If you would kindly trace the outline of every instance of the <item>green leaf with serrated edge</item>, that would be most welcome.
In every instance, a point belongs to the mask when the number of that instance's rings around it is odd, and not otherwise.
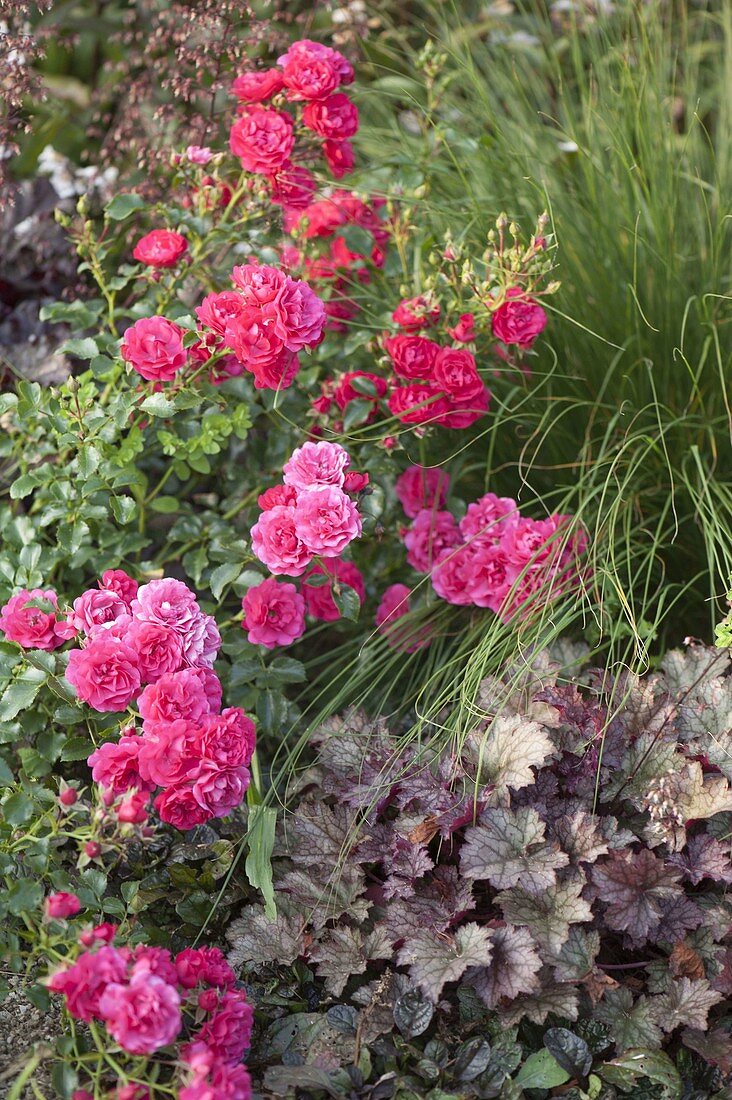
[[[250,885],[261,892],[265,903],[265,917],[272,922],[277,915],[273,883],[271,858],[274,845],[277,813],[273,808],[258,805],[250,808],[250,816],[247,837],[248,852],[245,864],[245,872]]]
[[[123,220],[136,211],[143,209],[146,204],[144,200],[141,196],[134,193],[118,193],[107,206],[105,212],[107,217],[114,221],[119,221]]]
[[[354,589],[345,584],[338,586],[340,590],[336,591],[336,585],[334,584],[332,593],[333,599],[340,614],[344,618],[354,621],[358,620],[361,604],[358,595]]]
[[[158,417],[169,417],[173,415],[175,411],[175,404],[161,393],[154,393],[145,398],[140,407],[142,411]]]
[[[209,586],[215,599],[219,600],[225,587],[230,584],[239,576],[241,569],[239,563],[225,562],[213,569],[210,577]]]
[[[40,689],[47,680],[47,673],[39,669],[27,668],[19,677],[10,683],[0,699],[0,722],[10,722],[22,711],[28,708],[32,704]]]

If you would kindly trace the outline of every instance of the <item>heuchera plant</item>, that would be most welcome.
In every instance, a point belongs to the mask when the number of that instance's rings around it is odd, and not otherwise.
[[[389,1036],[395,1026],[409,1039],[426,1032],[441,1042],[454,1031],[457,1006],[472,1005],[472,1018],[493,1021],[494,1049],[484,1037],[477,1072],[462,1079],[460,1095],[487,1097],[520,1095],[503,1089],[529,1045],[532,1024],[564,1032],[548,1036],[552,1072],[520,1073],[515,1083],[558,1084],[574,1078],[584,1097],[609,1088],[634,1097],[644,1075],[680,1097],[698,1056],[725,1075],[732,1064],[732,1042],[724,1023],[724,1003],[730,992],[730,843],[732,759],[728,719],[732,698],[729,656],[693,643],[666,656],[657,672],[641,679],[589,670],[579,675],[576,651],[567,676],[567,654],[538,653],[528,664],[482,684],[479,700],[484,717],[451,753],[418,745],[400,748],[399,732],[354,713],[324,725],[312,739],[318,757],[302,778],[278,840],[275,876],[279,912],[272,920],[259,905],[248,906],[229,929],[231,965],[252,980],[272,965],[305,960],[360,1037]],[[286,1067],[271,1068],[272,1084],[289,1080]],[[431,1048],[435,1077],[447,1063]]]

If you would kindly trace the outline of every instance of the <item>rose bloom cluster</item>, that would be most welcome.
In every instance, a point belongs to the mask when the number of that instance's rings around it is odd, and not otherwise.
[[[488,493],[468,506],[465,516],[458,522],[450,511],[444,508],[449,481],[443,472],[412,466],[397,480],[397,494],[411,523],[404,533],[408,563],[418,572],[429,574],[435,592],[448,603],[488,608],[507,621],[540,592],[545,600],[578,583],[577,562],[586,549],[586,536],[582,530],[570,531],[571,517],[557,513],[539,521],[522,515],[515,500]]]
[[[214,383],[248,370],[257,388],[280,389],[290,385],[299,369],[299,352],[315,347],[322,339],[326,320],[325,304],[305,281],[293,278],[280,269],[252,260],[233,269],[232,278],[234,289],[207,295],[196,309],[199,325],[197,340],[187,349],[184,345],[185,330],[161,315],[140,319],[124,332],[120,354],[144,379],[158,383],[171,382],[184,367],[209,367],[209,376]]]
[[[301,637],[305,629],[305,614],[326,621],[336,620],[340,615],[333,596],[333,584],[351,587],[362,601],[365,595],[363,578],[356,566],[340,557],[350,543],[361,535],[362,523],[357,504],[354,498],[368,486],[368,475],[349,470],[350,456],[340,445],[326,441],[307,442],[295,450],[283,469],[283,483],[266,491],[258,499],[261,514],[251,531],[252,551],[273,574],[301,578],[301,592],[294,583],[276,581],[273,576],[249,589],[242,603],[244,614],[243,626],[251,642],[271,648],[289,644]]]
[[[358,130],[359,120],[357,107],[341,89],[354,81],[354,69],[340,51],[304,38],[293,43],[279,59],[275,68],[244,73],[233,82],[232,91],[240,101],[239,118],[231,128],[229,142],[231,152],[239,158],[244,171],[265,177],[274,191],[289,186],[287,176],[292,173],[298,187],[309,186],[313,176],[305,169],[293,169],[292,156],[297,138],[303,139],[307,146],[323,156],[332,176],[341,178],[353,170],[354,154],[350,140]]]
[[[149,1056],[175,1043],[183,1032],[190,1038],[176,1053],[178,1063],[183,1067],[186,1082],[177,1094],[183,1100],[247,1100],[251,1095],[251,1081],[241,1061],[250,1045],[253,1013],[243,990],[235,988],[236,977],[218,948],[188,948],[173,957],[167,949],[140,945],[132,949],[114,946],[115,925],[103,924],[81,933],[82,950],[74,962],[47,978],[48,989],[63,996],[68,1013],[77,1020],[102,1023],[114,1041],[132,1056]],[[146,1088],[135,1099],[148,1095]]]

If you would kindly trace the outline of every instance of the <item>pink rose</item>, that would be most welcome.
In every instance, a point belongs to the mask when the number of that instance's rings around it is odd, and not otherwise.
[[[277,506],[294,506],[297,498],[297,491],[292,486],[284,485],[278,485],[268,489],[258,497],[258,505],[261,510],[265,511]]]
[[[385,396],[387,391],[387,383],[384,378],[365,371],[353,371],[341,375],[333,394],[334,400],[342,412],[352,400],[365,400],[373,402],[373,412],[371,416],[378,415],[378,401]]]
[[[241,291],[241,295],[246,305],[252,307],[260,307],[275,302],[286,283],[288,276],[280,269],[269,265],[261,264],[254,259],[244,264],[235,266],[232,270],[232,282]]]
[[[311,617],[324,621],[337,621],[341,616],[333,597],[333,582],[354,589],[361,603],[365,601],[365,587],[363,577],[360,571],[353,563],[344,561],[338,558],[328,558],[322,565],[318,564],[303,575],[302,591],[307,612]],[[307,577],[325,576],[333,579],[329,584],[315,586],[307,583]]]
[[[185,668],[178,671],[164,674],[154,683],[147,686],[137,700],[137,708],[142,718],[146,732],[181,718],[186,718],[193,722],[198,722],[205,716],[219,709],[221,698],[221,688],[215,673],[203,669]],[[217,686],[213,701],[205,679],[210,676]],[[211,705],[216,703],[216,694],[218,698],[218,705]]]
[[[326,61],[338,73],[340,84],[348,84],[354,81],[354,70],[349,61],[338,51],[321,43],[306,39],[299,39],[290,45],[286,53],[279,57],[277,63],[285,69],[297,62],[304,67],[315,59]]]
[[[65,997],[66,1007],[71,1016],[88,1022],[100,1015],[99,1002],[109,984],[125,981],[129,952],[110,946],[104,946],[94,953],[88,952],[81,955],[73,965],[52,975],[47,982],[48,988],[53,992],[61,994]]]
[[[384,339],[384,346],[393,364],[396,373],[408,379],[423,379],[432,377],[436,359],[441,350],[440,346],[429,339],[415,335],[398,335]]]
[[[438,510],[443,507],[449,489],[450,479],[447,473],[436,468],[427,468],[412,464],[396,481],[396,494],[407,516],[414,519],[421,510]]]
[[[204,948],[186,948],[175,957],[175,966],[178,982],[184,989],[192,989],[201,984],[224,989],[235,984],[236,977],[218,948],[202,947]]]
[[[458,323],[452,328],[448,328],[447,330],[452,339],[460,343],[469,343],[475,341],[476,337],[474,314],[469,313],[464,313],[460,315]]]
[[[386,589],[378,607],[375,619],[378,631],[386,637],[390,646],[402,652],[410,653],[429,645],[430,639],[429,629],[422,625],[402,622],[403,618],[408,615],[411,609],[410,603],[411,589],[403,584],[393,584]]]
[[[551,555],[556,553],[560,540],[555,537],[558,529],[557,523],[551,518],[544,520],[536,520],[526,517],[517,518],[502,534],[501,547],[506,556],[508,564],[514,578],[520,574],[528,565],[539,565]]]
[[[179,994],[175,988],[162,979],[144,970],[134,971],[128,984],[109,983],[99,1001],[99,1011],[110,1033],[125,1051],[137,1055],[150,1054],[174,1041],[182,1027]]]
[[[519,288],[511,288],[506,293],[506,299],[492,314],[492,331],[494,336],[506,345],[515,344],[522,348],[530,348],[546,326],[547,316],[543,308],[535,301],[529,297]]]
[[[474,355],[465,349],[451,348],[441,348],[435,357],[433,378],[436,385],[451,398],[463,405],[468,405],[483,394],[485,386],[477,371]]]
[[[318,488],[305,490],[299,494],[294,513],[296,534],[312,555],[338,557],[350,542],[361,535],[362,525],[357,507],[343,491],[333,484]]]
[[[353,147],[349,140],[324,140],[322,148],[325,159],[332,176],[336,179],[341,179],[352,172],[355,166],[355,159]]]
[[[439,305],[426,295],[419,295],[411,299],[402,301],[392,315],[392,319],[396,324],[410,332],[417,332],[421,329],[433,326],[439,321],[441,311]]]
[[[141,263],[157,268],[166,268],[174,266],[188,250],[188,240],[178,232],[163,230],[152,230],[138,241],[133,251],[133,257]]]
[[[138,765],[141,776],[151,785],[166,787],[176,786],[193,780],[200,771],[202,756],[201,750],[202,730],[198,723],[182,718],[165,725],[156,726],[154,730],[144,735],[138,757]]]
[[[213,156],[212,150],[208,147],[203,147],[196,145],[188,145],[185,150],[186,159],[192,164],[200,166],[204,166],[209,163]]]
[[[129,605],[116,593],[108,589],[97,589],[87,590],[73,602],[73,610],[67,618],[76,631],[90,633],[94,627],[113,623],[119,616],[128,614]]]
[[[415,383],[410,385],[395,388],[389,398],[388,405],[390,412],[404,423],[421,425],[438,422],[449,410],[450,406],[442,391],[432,383],[425,384]]]
[[[252,374],[255,388],[279,391],[287,388],[291,385],[299,370],[300,365],[298,356],[284,348],[274,359],[264,359],[260,362],[250,361],[245,367]]]
[[[469,592],[473,603],[479,607],[486,607],[495,612],[499,611],[511,587],[511,582],[506,555],[500,547],[477,541],[468,545],[467,551],[472,563],[472,575],[469,581]]]
[[[474,541],[479,540],[498,541],[504,532],[508,521],[520,519],[515,499],[509,498],[500,498],[492,493],[487,493],[477,501],[469,504],[465,515],[459,524],[460,533],[465,541]]]
[[[299,491],[329,486],[342,487],[344,480],[344,472],[350,461],[349,453],[341,445],[328,441],[320,441],[316,443],[307,442],[295,450],[283,467],[283,478],[285,485],[290,486]]]
[[[282,328],[279,314],[276,307],[270,303],[264,306],[247,306],[239,313],[228,318],[224,335],[224,343],[251,372],[255,373],[262,368],[266,368],[281,363],[287,353],[281,333]]]
[[[483,384],[482,389],[472,398],[450,395],[446,397],[447,406],[436,420],[437,424],[450,429],[464,429],[470,426],[487,412],[491,395]]]
[[[142,681],[153,683],[165,674],[177,672],[181,667],[183,660],[183,641],[180,634],[175,629],[161,623],[141,621],[134,619],[125,637],[125,641],[136,651]]]
[[[157,623],[175,630],[181,636],[183,656],[188,664],[196,667],[212,665],[221,643],[219,632],[212,617],[204,614],[200,609],[194,594],[183,582],[172,578],[164,578],[151,581],[140,587],[131,607],[134,619],[139,622]]]
[[[289,351],[296,353],[307,347],[313,348],[322,339],[326,318],[324,303],[304,281],[292,279],[288,275],[274,302],[277,319],[276,333]]]
[[[249,770],[244,766],[222,769],[215,765],[204,765],[193,785],[193,795],[198,804],[211,816],[218,818],[226,816],[243,801],[250,781]]]
[[[186,365],[187,353],[183,346],[184,331],[177,325],[160,315],[141,319],[125,330],[121,347],[121,355],[145,379],[155,381],[170,381]]]
[[[194,796],[192,787],[188,786],[170,787],[158,794],[153,804],[161,820],[184,832],[204,823],[210,819],[212,815],[200,805]]]
[[[267,578],[261,584],[251,587],[242,600],[244,615],[242,626],[246,631],[250,643],[263,645],[269,649],[290,644],[302,636],[305,629],[304,611],[305,601],[293,584],[279,582],[272,578]]]
[[[165,948],[139,944],[134,948],[133,957],[134,973],[150,973],[172,985],[177,985],[177,970],[174,964],[169,950]]]
[[[106,742],[99,746],[87,759],[87,764],[91,768],[94,781],[115,795],[119,795],[133,788],[144,791],[149,791],[154,787],[141,777],[139,767],[139,754],[144,743],[142,738],[134,733],[126,732],[120,738],[118,742]]]
[[[407,549],[407,561],[418,572],[429,572],[440,557],[443,550],[457,545],[460,541],[460,534],[454,518],[450,512],[427,509],[419,512],[404,537],[404,542]]]
[[[308,56],[301,54],[294,54],[285,62],[283,74],[288,100],[297,101],[321,99],[334,91],[341,83],[340,75],[336,67],[326,57]]]
[[[269,509],[262,514],[251,530],[251,542],[252,550],[257,557],[272,573],[293,576],[300,576],[311,562],[313,554],[302,540],[296,530],[296,508],[282,505],[278,505]]]
[[[357,107],[345,93],[335,93],[317,101],[309,102],[303,110],[302,121],[310,129],[321,137],[334,141],[342,141],[355,135],[359,126],[359,116]]]
[[[26,649],[52,650],[63,644],[73,633],[73,629],[59,622],[56,617],[58,602],[56,593],[52,590],[33,589],[17,592],[0,611],[0,630],[9,641],[15,642]]]
[[[431,573],[431,578],[434,589],[440,597],[452,604],[461,605],[468,605],[472,603],[471,583],[474,569],[470,547],[465,544],[446,548],[438,555],[438,561]]]
[[[239,157],[243,171],[267,175],[273,175],[288,162],[294,145],[293,123],[289,115],[284,112],[269,108],[261,108],[255,106],[247,109],[239,120],[231,128],[229,144],[232,154]]]
[[[208,716],[202,723],[201,749],[202,757],[207,764],[213,764],[220,768],[236,768],[249,765],[256,747],[256,731],[253,723],[240,707],[224,708],[222,715]]]
[[[140,669],[136,650],[125,641],[103,633],[92,639],[86,648],[71,650],[65,678],[76,690],[77,697],[94,709],[103,712],[114,712],[123,711],[137,694],[141,685]]]
[[[49,895],[45,900],[44,907],[44,912],[47,919],[65,919],[79,913],[81,909],[81,903],[78,897],[74,893],[57,892]]]
[[[232,93],[241,101],[247,103],[259,103],[269,99],[283,89],[284,83],[283,75],[275,69],[243,73],[235,79],[232,85]]]
[[[224,291],[219,293],[211,293],[205,297],[195,311],[197,317],[201,324],[210,329],[219,336],[223,337],[230,320],[240,315],[246,308],[246,303],[242,295],[236,291]]]
[[[101,579],[98,583],[99,587],[115,593],[122,599],[127,606],[127,611],[136,594],[138,589],[138,582],[131,577],[124,571],[120,569],[111,569],[104,572]]]
[[[270,180],[272,202],[284,206],[291,210],[301,210],[307,207],[316,191],[317,185],[313,174],[306,168],[291,164],[285,164]]]
[[[142,824],[147,820],[149,797],[149,790],[134,792],[125,797],[116,808],[116,816],[121,823]]]
[[[235,1065],[240,1062],[244,1054],[251,1044],[251,1036],[253,1021],[253,1011],[246,999],[246,995],[242,990],[228,989],[221,997],[217,1011],[204,1025],[195,1036],[196,1040],[206,1045],[213,1052],[216,1059],[228,1065]]]

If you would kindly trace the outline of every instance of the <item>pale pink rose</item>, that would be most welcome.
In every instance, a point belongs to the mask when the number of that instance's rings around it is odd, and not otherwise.
[[[492,493],[487,493],[478,500],[468,505],[466,515],[460,520],[459,529],[464,539],[474,541],[478,539],[492,541],[498,541],[504,533],[509,523],[520,519],[516,501],[511,498],[501,498]]]
[[[136,651],[142,681],[153,683],[166,673],[173,673],[180,669],[183,658],[183,642],[179,633],[172,627],[159,623],[133,620],[124,640]]]
[[[261,584],[251,587],[242,600],[244,615],[242,626],[247,632],[248,640],[253,644],[260,644],[270,649],[290,644],[303,635],[305,627],[304,612],[304,597],[299,594],[295,585],[276,581],[274,578],[267,578]]]
[[[272,573],[293,576],[300,576],[311,562],[313,554],[299,537],[296,530],[296,508],[284,505],[278,505],[263,512],[256,524],[251,528],[251,540],[252,550],[259,560],[269,568]]]
[[[81,909],[81,904],[79,898],[74,894],[61,891],[48,895],[44,903],[44,912],[47,919],[66,919],[79,913]]]
[[[49,978],[47,985],[51,991],[63,995],[66,1001],[66,1007],[71,1016],[88,1022],[100,1015],[99,1002],[110,983],[116,983],[125,981],[130,951],[109,946],[105,946],[94,952],[85,952],[68,968],[58,971]]]
[[[116,796],[134,788],[145,791],[151,790],[154,786],[141,777],[139,767],[139,755],[144,740],[133,732],[127,731],[120,738],[118,742],[106,742],[99,746],[87,759],[87,764],[91,768],[94,781]]]
[[[0,629],[7,639],[16,643],[27,649],[53,650],[73,635],[73,627],[59,622],[56,617],[58,602],[56,593],[52,590],[33,589],[17,592],[0,611]]]
[[[123,711],[138,693],[141,683],[139,664],[136,650],[124,641],[104,633],[91,639],[87,648],[71,650],[65,678],[75,688],[78,698],[96,710],[114,712]]]
[[[411,526],[404,536],[404,542],[407,549],[407,561],[418,572],[429,572],[445,548],[456,546],[461,541],[459,531],[453,515],[446,511],[435,511],[431,509],[425,509],[417,513]]]
[[[213,707],[204,682],[204,670],[192,668],[185,668],[178,671],[162,675],[156,682],[146,687],[138,699],[137,708],[142,718],[145,731],[152,730],[158,725],[166,724],[181,718],[186,718],[193,722],[199,721],[218,707]],[[218,684],[218,680],[214,673],[208,673]],[[219,683],[218,688],[218,696],[220,705],[221,692]]]
[[[163,787],[175,786],[194,780],[201,768],[201,751],[202,727],[197,723],[182,717],[164,725],[156,726],[154,730],[144,735],[138,757],[138,765],[141,776],[151,784]]]
[[[413,465],[406,469],[396,481],[396,494],[407,516],[413,519],[423,510],[439,510],[444,506],[451,479],[447,473],[434,467],[430,468]]]
[[[99,1012],[111,1034],[125,1051],[137,1055],[150,1054],[174,1041],[182,1027],[179,994],[175,988],[160,978],[145,971],[133,972],[129,984],[112,983],[106,988],[99,1001]]]
[[[186,365],[187,353],[183,346],[184,331],[177,325],[161,316],[140,319],[124,331],[120,354],[145,379],[155,381],[170,381]]]
[[[224,817],[243,801],[250,781],[249,770],[244,766],[222,769],[215,765],[203,767],[193,786],[194,797],[201,807],[214,817]]]
[[[319,488],[301,491],[294,510],[296,534],[312,555],[338,557],[353,540],[361,535],[362,526],[361,517],[355,504],[339,487],[328,485]]]
[[[210,715],[203,720],[200,747],[201,755],[206,763],[215,765],[220,768],[236,768],[249,765],[256,747],[256,734],[254,724],[240,707],[224,708],[222,715]]]
[[[296,449],[283,467],[283,479],[286,485],[291,486],[298,490],[307,490],[327,486],[342,487],[344,482],[344,472],[350,461],[349,453],[339,444],[328,441],[307,442]]]
[[[201,166],[208,164],[213,156],[212,150],[208,147],[203,147],[196,145],[190,145],[186,147],[185,153],[187,158],[190,163]]]
[[[76,631],[89,633],[93,627],[114,622],[119,616],[128,612],[129,608],[126,602],[116,593],[110,590],[100,588],[87,590],[73,602],[73,610],[69,615],[68,620]]]

